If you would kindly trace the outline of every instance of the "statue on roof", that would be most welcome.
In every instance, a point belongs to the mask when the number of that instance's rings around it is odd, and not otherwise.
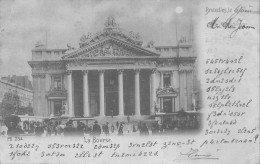
[[[87,37],[84,33],[82,36],[80,39],[80,40],[82,43],[86,42],[90,40],[92,36],[92,33],[88,32]]]
[[[35,48],[40,49],[40,48],[44,48],[44,44],[40,41],[37,41],[35,45]]]
[[[140,40],[141,38],[140,34],[139,33],[135,33],[132,31],[129,32],[129,37],[134,40]]]
[[[69,50],[75,50],[75,48],[70,45],[72,44],[67,44],[68,51]]]
[[[186,37],[181,37],[181,40],[180,38],[179,43],[186,43],[187,41],[186,42]]]
[[[116,22],[114,17],[110,16],[109,16],[106,21],[105,23],[105,27],[109,28],[113,27],[111,28],[114,28],[119,26]]]
[[[152,40],[147,43],[147,48],[154,48],[154,42]]]
[[[71,47],[71,43],[70,45],[68,42],[67,47],[68,48],[65,53],[69,53],[75,50],[75,49],[72,45]]]

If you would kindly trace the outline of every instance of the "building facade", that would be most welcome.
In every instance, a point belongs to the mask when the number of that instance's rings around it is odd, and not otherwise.
[[[153,42],[150,42],[143,47],[140,35],[133,32],[126,32],[119,27],[114,18],[109,17],[105,23],[103,31],[93,34],[83,35],[80,39],[80,46],[77,50],[69,46],[68,49],[47,49],[39,45],[32,51],[32,60],[28,62],[32,69],[33,85],[33,103],[34,115],[41,116],[58,115],[63,114],[71,116],[99,117],[112,116],[124,116],[129,115],[138,116],[151,116],[158,112],[171,113],[177,112],[183,109],[185,111],[194,110],[193,99],[193,79],[194,63],[196,59],[192,52],[192,46],[185,43],[181,43],[177,46],[154,46]]]
[[[20,102],[19,106],[22,107],[32,107],[33,105],[33,94],[32,90],[22,87],[12,83],[6,82],[8,81],[0,80],[0,101],[2,104],[2,100],[6,97],[7,98],[13,97],[14,95],[19,97],[19,102]]]
[[[16,85],[26,88],[30,90],[32,90],[32,86],[31,82],[28,77],[29,76],[21,76],[11,75],[13,76],[8,75],[10,76],[1,77],[1,80],[7,81],[7,82],[16,84]]]

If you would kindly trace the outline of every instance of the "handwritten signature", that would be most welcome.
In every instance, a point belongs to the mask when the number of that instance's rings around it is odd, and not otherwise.
[[[180,158],[179,156],[178,160],[189,159],[189,160],[204,159],[216,160],[220,159],[209,154],[205,154],[199,153],[199,149],[195,149],[191,148],[188,152],[180,152]]]
[[[228,17],[226,21],[222,22],[223,21],[219,21],[219,17],[214,18],[212,21],[208,22],[207,27],[213,29],[223,28],[224,29],[235,29],[229,34],[230,38],[232,38],[237,34],[238,30],[242,30],[255,29],[255,27],[248,25],[244,21],[244,20],[240,18],[235,18],[237,17],[239,13],[243,12],[245,10],[244,6],[240,5],[238,5],[234,11],[234,13]]]

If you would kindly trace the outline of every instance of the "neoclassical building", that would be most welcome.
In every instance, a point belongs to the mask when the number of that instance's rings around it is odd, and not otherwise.
[[[159,112],[162,113],[174,113],[180,110],[189,111],[194,109],[193,82],[194,63],[196,59],[192,52],[192,45],[185,43],[180,43],[176,46],[154,46],[152,41],[144,45],[138,33],[128,32],[120,28],[113,17],[109,17],[105,23],[103,31],[92,34],[84,35],[80,38],[79,49],[74,49],[68,45],[68,49],[47,49],[38,44],[32,51],[32,60],[28,62],[32,69],[33,85],[33,102],[34,114],[38,116],[44,116],[64,114],[71,116],[94,117],[117,116],[125,116],[129,115],[138,116],[149,116]]]

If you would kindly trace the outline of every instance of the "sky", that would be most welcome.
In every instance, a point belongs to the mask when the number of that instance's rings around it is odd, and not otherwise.
[[[27,62],[31,60],[32,51],[37,41],[47,42],[47,48],[66,48],[68,43],[74,47],[78,47],[79,40],[82,35],[90,32],[94,34],[99,31],[103,30],[105,21],[108,16],[113,16],[120,27],[127,31],[131,31],[138,32],[144,42],[153,40],[156,46],[165,45],[176,45],[176,22],[177,24],[177,32],[178,38],[183,37],[189,38],[191,33],[191,24],[192,16],[197,5],[188,0],[99,0],[9,0],[0,0],[0,76],[13,75],[28,75],[31,79],[31,69]],[[176,12],[176,7],[184,9],[180,14]]]

